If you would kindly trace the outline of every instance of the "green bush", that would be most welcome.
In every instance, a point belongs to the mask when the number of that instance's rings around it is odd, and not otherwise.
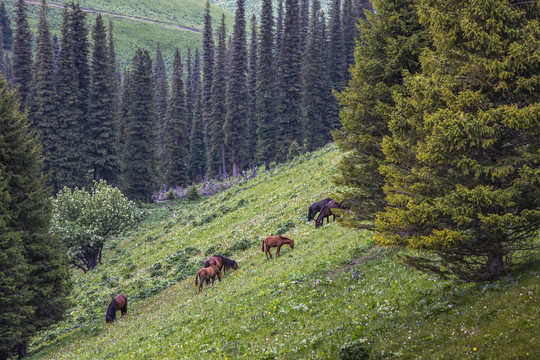
[[[339,355],[339,360],[354,360],[369,359],[369,352],[366,348],[366,344],[367,340],[365,338],[360,340],[356,340],[345,344],[340,348]]]
[[[198,188],[194,185],[192,185],[192,186],[188,188],[187,200],[191,202],[193,202],[197,201],[201,199],[201,196]]]

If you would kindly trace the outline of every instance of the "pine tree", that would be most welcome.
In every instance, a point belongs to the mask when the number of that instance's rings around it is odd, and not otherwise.
[[[300,32],[299,30],[300,24],[298,4],[298,0],[286,0],[286,10],[284,22],[284,29],[280,59],[280,64],[278,77],[278,82],[279,94],[277,108],[277,119],[279,131],[278,136],[281,140],[281,145],[276,156],[278,161],[285,161],[290,144],[295,141],[299,144],[302,144],[302,133],[301,124],[302,112],[301,105],[302,99],[301,76],[301,67]]]
[[[11,27],[11,21],[8,15],[7,11],[5,7],[4,1],[0,1],[0,35],[2,38],[3,47],[6,49],[11,49],[13,45],[13,31]]]
[[[206,146],[205,153],[207,157],[206,164],[207,165],[206,174],[213,177],[218,171],[218,167],[215,167],[216,163],[210,153],[210,133],[209,135],[212,112],[212,105],[211,101],[212,97],[212,91],[211,93],[214,62],[214,42],[212,32],[213,32],[210,11],[210,1],[206,0],[206,5],[204,19],[203,42],[202,57],[203,55],[202,76],[203,77],[202,84],[202,119],[204,130],[204,137]]]
[[[246,100],[248,96],[247,89],[247,61],[246,38],[245,9],[244,11],[245,0],[238,0],[233,32],[231,57],[229,68],[229,76],[227,86],[227,96],[226,105],[227,109],[224,127],[225,137],[225,141],[231,152],[232,168],[232,174],[235,178],[240,172],[240,167],[245,158],[245,145],[248,110]]]
[[[88,58],[89,58],[88,31],[86,24],[86,14],[80,7],[79,3],[72,3],[71,22],[72,32],[74,47],[73,53],[75,66],[79,87],[79,106],[83,115],[83,118],[87,121],[89,95],[90,74]],[[87,130],[85,125],[85,131]]]
[[[274,47],[274,22],[272,4],[272,0],[264,0],[262,5],[259,42],[258,49],[258,66],[256,90],[257,133],[256,161],[265,163],[267,170],[269,165],[270,161],[274,160],[276,154],[275,150],[275,137],[277,132],[275,118],[275,70]]]
[[[47,18],[48,16],[48,7],[45,0],[42,0],[39,16],[37,43],[36,53],[33,72],[34,76],[31,92],[27,101],[30,121],[36,126],[43,149],[43,154],[45,158],[45,171],[48,173],[55,173],[58,163],[59,123],[57,114],[56,91],[56,80],[54,66],[52,41]]]
[[[32,81],[32,35],[29,28],[27,16],[26,4],[24,0],[18,0],[17,5],[16,27],[13,42],[13,57],[12,59],[13,85],[17,90],[17,94],[21,102],[21,106],[25,109]]]
[[[395,94],[396,108],[389,124],[391,135],[383,140],[383,150],[388,163],[382,167],[389,206],[379,213],[374,238],[380,245],[404,244],[413,249],[423,251],[419,256],[403,256],[403,262],[423,271],[466,281],[493,281],[535,254],[534,249],[538,248],[537,236],[540,226],[540,102],[539,59],[536,55],[540,46],[540,5],[536,2],[487,1],[480,9],[474,1],[463,0],[451,2],[439,1],[419,1],[418,10],[420,21],[428,30],[433,42],[433,49],[425,49],[420,58],[422,71],[405,77],[406,94]]]
[[[345,83],[350,79],[350,73],[348,70],[353,63],[354,65],[354,59],[355,39],[357,35],[356,26],[358,19],[355,14],[353,10],[353,0],[343,0],[342,13],[341,19],[342,19],[343,46],[344,54],[345,74]]]
[[[186,80],[185,84],[186,100],[186,118],[188,129],[191,129],[193,114],[193,107],[195,100],[194,94],[192,86],[192,60],[191,50],[188,46],[187,52],[186,65]],[[188,145],[188,151],[190,146],[190,142]]]
[[[310,1],[308,0],[300,0],[299,6],[300,28],[301,49],[302,53],[304,52],[306,47],[307,41],[308,30],[310,21],[310,13],[309,9]]]
[[[257,24],[255,15],[253,15],[251,21],[251,38],[249,51],[248,64],[247,84],[248,88],[248,106],[247,129],[246,145],[249,150],[246,155],[247,155],[246,160],[251,163],[253,163],[255,159],[255,152],[257,141],[257,122],[256,118],[257,114],[256,109],[256,95],[257,71],[258,73],[257,64],[258,39],[257,32]]]
[[[211,93],[212,115],[208,125],[208,129],[207,176],[216,176],[215,169],[222,175],[226,174],[226,169],[225,148],[223,126],[225,121],[226,107],[226,99],[223,89],[226,88],[227,57],[226,34],[225,15],[222,15],[219,31],[218,47],[213,69]]]
[[[27,341],[32,335],[59,320],[68,304],[65,299],[69,292],[67,262],[62,246],[58,239],[49,233],[52,210],[50,200],[51,196],[50,189],[46,187],[43,171],[43,160],[35,133],[30,130],[28,120],[18,109],[18,104],[13,94],[7,91],[5,81],[0,80],[0,131],[2,135],[0,143],[1,182],[3,189],[2,203],[7,206],[9,214],[4,223],[7,227],[7,236],[2,236],[1,244],[11,243],[14,247],[9,250],[9,264],[17,266],[13,269],[21,270],[18,276],[24,276],[24,286],[16,289],[22,297],[14,308],[9,308],[10,314],[7,321],[18,325],[10,335],[14,335],[11,344],[11,349],[16,348],[20,358],[26,355]],[[11,278],[7,278],[3,272],[2,281],[8,280],[7,289],[11,288],[22,281],[11,272]],[[0,347],[0,357],[5,355],[5,344],[3,335]],[[19,261],[24,255],[26,265]],[[0,267],[5,264],[3,255]],[[1,321],[2,328],[8,324]],[[2,301],[7,298],[3,292]],[[4,306],[0,314],[4,315]]]
[[[83,125],[82,112],[79,106],[79,88],[74,59],[74,38],[71,23],[71,15],[68,5],[64,5],[63,18],[59,57],[58,56],[57,88],[58,120],[59,124],[58,133],[58,159],[55,170],[51,179],[51,184],[55,193],[65,186],[72,188],[77,187],[83,187],[85,183],[84,164],[82,160],[84,150],[81,145],[83,141]]]
[[[391,110],[395,105],[392,96],[393,88],[401,87],[403,80],[402,71],[414,73],[420,69],[418,58],[423,48],[428,45],[424,28],[419,24],[415,6],[406,0],[399,1],[389,0],[374,0],[375,13],[368,13],[368,22],[359,22],[362,41],[356,48],[355,63],[349,85],[339,96],[343,108],[340,114],[343,128],[332,132],[336,143],[344,153],[339,165],[340,172],[334,181],[340,188],[342,198],[351,199],[351,211],[343,215],[343,224],[355,227],[371,227],[373,223],[365,222],[374,220],[375,214],[387,205],[383,191],[383,179],[378,170],[384,159],[381,144],[384,137],[390,135],[388,124]]]
[[[157,143],[158,135],[155,117],[154,97],[155,93],[152,70],[152,62],[147,50],[138,49],[133,59],[133,68],[129,76],[129,100],[130,104],[125,133],[125,141],[123,155],[123,162],[124,171],[122,178],[122,185],[123,193],[129,198],[135,201],[150,201],[157,186],[158,154]]]
[[[93,45],[91,68],[90,69],[90,90],[89,113],[89,146],[88,153],[89,165],[92,170],[93,180],[105,180],[110,183],[115,182],[118,169],[118,161],[116,143],[116,126],[115,109],[113,108],[115,95],[111,86],[111,79],[113,75],[111,71],[108,55],[109,54],[105,28],[101,15],[98,13],[92,33]]]
[[[58,59],[60,48],[60,46],[58,38],[55,32],[52,37],[53,57],[55,71],[56,74],[58,70]]]
[[[157,127],[159,135],[158,141],[158,145],[160,164],[160,174],[164,173],[165,156],[164,151],[164,124],[167,111],[167,105],[169,93],[166,69],[162,54],[161,48],[159,42],[158,42],[156,50],[156,57],[154,65],[154,70],[155,88],[156,92],[155,97],[156,113]]]
[[[116,57],[115,46],[113,34],[113,24],[112,20],[109,20],[108,29],[108,51],[109,65],[112,76],[111,79],[111,86],[112,92],[114,96],[113,101],[113,108],[117,109],[118,104],[120,99],[120,88],[121,80],[120,69]]]
[[[329,52],[329,74],[332,85],[335,90],[340,91],[344,88],[345,84],[346,67],[345,62],[345,51],[341,18],[341,0],[332,0],[332,4],[330,14],[330,19],[329,28],[330,33]]]
[[[278,0],[277,15],[276,23],[275,38],[275,60],[276,78],[277,80],[279,69],[280,53],[281,53],[283,33],[283,16],[284,12],[283,5],[283,0]],[[279,88],[277,91],[279,92]]]
[[[326,70],[326,59],[325,55],[326,41],[324,31],[321,22],[321,6],[319,0],[313,0],[312,4],[311,19],[303,62],[303,98],[304,126],[306,150],[313,151],[322,146],[328,141],[327,133],[328,105],[331,94],[330,82]]]
[[[166,183],[170,186],[181,186],[186,187],[189,183],[189,179],[187,170],[187,147],[189,136],[189,131],[185,117],[185,96],[183,80],[183,70],[179,51],[177,47],[176,49],[172,67],[171,92],[164,127],[164,135],[165,167]]]
[[[0,37],[0,76],[1,76],[5,78],[5,60],[4,62],[5,56],[3,44],[3,40],[1,36]],[[0,33],[1,31],[1,25],[0,27]]]
[[[119,98],[119,103],[117,117],[117,125],[116,123],[117,132],[116,136],[117,142],[117,147],[120,169],[119,174],[124,174],[126,166],[124,162],[127,157],[126,152],[126,138],[127,126],[130,114],[130,110],[132,106],[131,98],[130,94],[132,86],[131,81],[131,71],[127,66],[123,70],[123,74],[122,79],[123,81]]]
[[[189,169],[191,180],[199,182],[203,180],[206,167],[205,145],[204,142],[204,126],[202,122],[202,90],[199,85],[197,87],[196,100],[194,105],[192,126],[190,136],[190,141],[191,145],[189,151]]]

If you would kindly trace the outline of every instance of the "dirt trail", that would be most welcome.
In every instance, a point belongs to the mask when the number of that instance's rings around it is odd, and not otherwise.
[[[177,30],[198,33],[202,33],[202,31],[197,29],[186,27],[151,19],[140,17],[121,14],[108,12],[107,11],[85,8],[81,7],[81,10],[88,13],[99,14],[111,16],[118,18],[127,19],[149,23],[158,25],[170,28]],[[62,4],[52,2],[48,2],[47,5],[50,7],[58,8],[62,8],[65,6]],[[41,5],[41,1],[35,0],[24,0],[28,4]],[[16,2],[18,0],[11,0],[12,2]]]

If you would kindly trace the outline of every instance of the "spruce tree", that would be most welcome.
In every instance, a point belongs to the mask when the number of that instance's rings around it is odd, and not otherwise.
[[[391,110],[395,105],[391,91],[397,91],[403,83],[403,71],[414,73],[420,70],[418,58],[423,48],[428,45],[427,36],[416,15],[416,7],[408,1],[374,0],[373,4],[376,11],[368,14],[368,22],[359,22],[362,42],[357,44],[354,66],[351,71],[352,75],[349,85],[338,97],[343,107],[340,113],[342,128],[333,132],[333,136],[338,146],[344,153],[339,165],[340,171],[334,182],[339,186],[342,198],[351,199],[351,211],[343,214],[342,223],[347,226],[372,228],[376,213],[387,205],[383,191],[383,178],[378,169],[384,160],[381,144],[384,137],[390,135],[388,124]]]
[[[276,130],[275,111],[275,70],[274,47],[274,20],[271,0],[264,0],[262,6],[258,50],[257,65],[256,102],[257,132],[256,162],[264,162],[267,170],[270,162],[274,160],[276,152],[275,145]]]
[[[27,16],[26,4],[24,0],[18,0],[17,4],[16,19],[16,27],[13,42],[13,56],[12,61],[13,83],[13,87],[17,89],[17,94],[20,100],[22,108],[25,108],[30,91],[32,80],[32,35],[30,31]]]
[[[112,76],[111,79],[111,86],[112,92],[114,96],[113,101],[113,108],[117,109],[120,97],[120,88],[121,80],[120,69],[116,57],[115,44],[113,34],[113,24],[112,20],[109,20],[108,29],[108,51],[109,65]]]
[[[204,138],[204,126],[202,122],[202,89],[197,85],[196,99],[193,110],[193,118],[190,136],[190,141],[191,145],[189,151],[189,167],[190,177],[192,181],[201,182],[204,177],[206,166],[206,160]]]
[[[81,145],[83,141],[83,135],[82,127],[84,123],[82,117],[82,112],[79,106],[79,92],[78,79],[75,67],[74,56],[74,38],[71,25],[71,14],[67,4],[63,11],[63,19],[58,60],[57,81],[57,88],[58,120],[59,124],[58,133],[59,137],[58,148],[58,160],[51,181],[55,193],[65,186],[72,188],[77,187],[83,187],[85,183],[84,164],[82,160],[84,150]]]
[[[2,41],[4,49],[11,49],[13,45],[13,31],[11,27],[11,21],[8,14],[3,0],[0,3],[0,37],[2,37]]]
[[[358,20],[354,11],[353,4],[353,0],[343,0],[342,11],[342,17],[341,15],[342,22],[343,44],[345,71],[345,83],[350,79],[350,73],[348,70],[353,63],[354,65],[354,59],[355,39],[357,35],[356,25]]]
[[[489,0],[480,9],[475,1],[451,1],[419,1],[418,10],[420,21],[428,30],[434,46],[424,51],[420,58],[422,71],[405,77],[406,94],[395,94],[396,107],[389,124],[391,135],[383,140],[383,149],[387,162],[382,168],[385,179],[385,190],[389,204],[378,216],[374,238],[379,244],[388,245],[400,244],[423,252],[417,256],[402,256],[403,262],[425,272],[438,274],[444,278],[457,278],[463,281],[493,281],[537,253],[540,222],[540,123],[539,79],[540,59],[537,55],[540,45],[540,5],[536,2],[511,3],[507,1]]]
[[[122,84],[119,99],[119,103],[117,117],[117,125],[116,123],[117,132],[116,136],[117,142],[117,148],[120,168],[119,173],[122,174],[125,172],[125,166],[124,162],[126,159],[126,134],[130,111],[132,105],[130,93],[131,91],[131,70],[127,67],[123,68]]]
[[[55,32],[52,37],[53,57],[54,66],[55,70],[55,74],[58,70],[58,59],[60,48],[60,46],[58,38]]]
[[[1,36],[0,37],[0,76],[4,77],[5,80],[5,60],[4,62],[5,56],[3,44],[3,40]],[[1,25],[0,27],[0,33],[1,31]]]
[[[192,86],[192,61],[193,61],[191,53],[191,48],[188,47],[187,51],[186,66],[186,79],[185,83],[186,101],[186,107],[185,105],[186,113],[186,118],[188,129],[191,129],[193,114],[193,107],[195,100],[194,94]],[[190,144],[188,144],[188,151],[190,147]]]
[[[52,40],[48,22],[48,7],[45,0],[42,0],[39,16],[37,43],[36,53],[33,72],[34,76],[31,92],[27,102],[29,110],[29,117],[31,121],[37,129],[43,149],[43,154],[45,158],[45,171],[48,173],[54,173],[57,167],[59,158],[59,121],[57,113],[56,92],[56,80],[54,66]]]
[[[11,350],[16,349],[20,358],[26,356],[28,338],[59,320],[68,304],[64,299],[69,294],[67,260],[61,244],[58,239],[49,232],[52,211],[50,189],[46,186],[43,171],[43,160],[35,132],[31,131],[26,116],[19,111],[19,107],[13,93],[8,91],[4,80],[0,80],[0,131],[2,135],[0,143],[0,152],[2,200],[3,205],[7,205],[9,216],[3,220],[7,233],[1,240],[2,246],[8,243],[13,245],[6,254],[2,252],[0,266],[9,265],[13,271],[13,264],[20,272],[17,276],[24,276],[24,286],[15,289],[22,297],[14,308],[9,308],[10,314],[7,319],[8,323],[0,322],[3,329],[10,324],[16,324],[16,328],[12,329]],[[3,272],[2,281],[8,281],[7,288],[8,292],[22,280],[8,270],[8,279]],[[0,356],[4,356],[6,349],[3,336],[0,348]],[[3,292],[2,301],[14,301],[14,297],[7,298]],[[26,264],[20,262],[22,254]],[[4,306],[0,314],[4,315]],[[10,255],[9,260],[4,255]]]
[[[334,90],[341,91],[345,85],[345,75],[346,69],[345,60],[345,52],[342,23],[341,18],[341,0],[332,0],[330,15],[329,32],[329,74]]]
[[[206,162],[207,168],[205,173],[209,176],[214,176],[218,171],[218,167],[215,167],[216,163],[212,158],[210,151],[210,133],[209,135],[212,112],[212,105],[211,101],[212,97],[212,91],[211,93],[214,62],[214,42],[212,32],[212,24],[210,12],[210,1],[207,0],[206,3],[204,19],[203,42],[202,54],[203,58],[202,71],[202,120],[204,128],[204,135],[206,147],[205,152],[207,158]]]
[[[105,180],[110,183],[115,182],[118,169],[118,163],[116,143],[116,126],[115,109],[113,108],[115,95],[111,86],[111,79],[113,76],[110,66],[109,56],[105,27],[101,15],[98,13],[92,32],[93,46],[91,67],[90,70],[90,80],[89,123],[89,146],[87,156],[89,160],[89,165],[92,170],[93,180]]]
[[[226,118],[224,126],[225,136],[225,141],[231,152],[231,159],[233,168],[231,173],[234,177],[238,176],[240,172],[240,167],[245,159],[245,143],[247,131],[247,120],[248,112],[246,100],[248,96],[247,89],[247,66],[246,33],[245,12],[244,8],[245,4],[245,0],[238,0],[231,47],[232,48],[229,69],[229,76],[227,85]]]
[[[157,186],[158,154],[157,143],[158,135],[155,117],[155,110],[154,99],[155,91],[152,70],[152,61],[147,50],[138,49],[133,59],[133,68],[129,76],[129,100],[130,104],[125,131],[125,141],[123,153],[123,163],[122,186],[123,192],[130,200],[145,202],[150,201]]]
[[[277,108],[278,136],[281,142],[277,155],[277,161],[285,161],[289,146],[295,141],[299,144],[302,144],[302,132],[301,125],[302,111],[301,106],[302,98],[301,75],[301,59],[300,22],[298,4],[298,0],[286,0],[286,10],[284,22],[284,29],[279,64],[278,84],[279,94]]]
[[[299,7],[300,27],[300,31],[301,47],[302,53],[304,52],[306,47],[307,41],[308,30],[310,21],[310,10],[309,12],[310,0],[300,0]]]
[[[154,65],[155,92],[156,119],[159,136],[158,141],[158,145],[160,164],[160,174],[163,174],[164,170],[165,157],[164,150],[164,124],[167,111],[167,105],[169,93],[166,69],[162,54],[161,47],[158,41],[156,52],[156,57]]]
[[[283,4],[283,0],[278,0],[277,14],[275,34],[275,58],[276,80],[278,76],[277,74],[279,70],[279,65],[283,34],[283,17],[284,11]],[[277,90],[279,94],[279,89],[277,89]]]
[[[186,187],[189,183],[187,164],[187,147],[189,136],[189,131],[185,117],[185,96],[183,78],[183,69],[179,50],[176,48],[175,54],[172,66],[171,90],[164,127],[165,176],[166,184],[176,187],[181,186]]]
[[[74,48],[73,52],[75,68],[79,86],[79,106],[83,115],[84,121],[87,121],[89,94],[90,74],[88,58],[89,60],[88,30],[86,24],[86,14],[80,7],[79,3],[72,3],[71,23]],[[87,130],[86,125],[84,130]]]
[[[248,64],[247,84],[248,88],[248,106],[247,129],[247,133],[246,144],[248,151],[246,154],[246,160],[251,163],[253,163],[255,159],[255,151],[257,142],[256,97],[257,69],[257,50],[258,45],[257,24],[255,15],[253,15],[251,21],[251,38],[249,51]]]
[[[212,81],[211,94],[212,115],[208,124],[207,165],[207,176],[216,176],[215,170],[217,169],[219,175],[226,175],[226,167],[225,148],[223,126],[225,121],[226,107],[226,98],[223,89],[226,89],[227,57],[226,33],[225,16],[223,13],[221,20],[216,58],[214,62]]]

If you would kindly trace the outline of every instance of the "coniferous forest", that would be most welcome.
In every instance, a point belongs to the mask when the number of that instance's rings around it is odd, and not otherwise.
[[[71,292],[69,265],[88,271],[100,264],[105,240],[141,220],[133,207],[163,200],[167,193],[179,194],[192,185],[210,180],[222,181],[273,168],[334,142],[341,153],[328,194],[341,204],[336,211],[341,227],[370,232],[374,245],[408,250],[395,256],[398,263],[442,279],[470,283],[490,283],[537,258],[540,217],[540,8],[539,1],[488,0],[481,2],[462,0],[261,0],[257,11],[252,1],[236,0],[233,28],[229,28],[224,14],[217,24],[206,1],[200,45],[183,51],[179,44],[172,58],[165,57],[159,42],[154,49],[138,48],[128,65],[121,66],[116,56],[114,23],[98,14],[90,21],[87,11],[75,2],[64,5],[59,34],[51,32],[48,1],[41,1],[36,32],[30,29],[27,1],[17,0],[13,14],[0,2],[0,357],[27,356],[29,338],[59,321],[70,304],[63,299]],[[77,190],[110,191],[126,209],[126,222],[109,227],[91,246],[76,242],[85,235],[72,233],[70,245],[62,235],[57,204],[62,203],[76,212],[88,199],[75,204]],[[200,199],[195,187],[190,196]]]

